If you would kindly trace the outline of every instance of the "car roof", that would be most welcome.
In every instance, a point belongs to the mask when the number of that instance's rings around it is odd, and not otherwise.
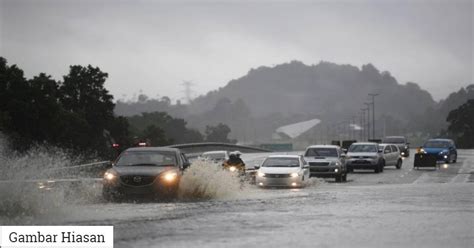
[[[227,151],[225,150],[219,150],[217,151],[209,151],[202,153],[203,155],[206,154],[214,154],[227,153]]]
[[[353,145],[378,145],[378,143],[372,142],[357,142],[355,143],[351,144]]]
[[[311,145],[309,146],[305,149],[312,148],[333,148],[337,149],[341,147],[340,146],[334,145]]]
[[[161,151],[176,152],[180,152],[180,150],[176,148],[162,147],[133,147],[125,150],[125,151],[129,152],[142,151],[147,151],[151,152],[156,151]]]
[[[379,143],[378,145],[380,146],[384,146],[391,145],[398,146],[396,144],[388,143]]]
[[[279,155],[270,155],[266,158],[298,158],[301,156],[299,155],[285,155],[281,154]]]
[[[384,138],[384,139],[391,138],[404,138],[405,140],[405,136],[387,136],[385,137]]]

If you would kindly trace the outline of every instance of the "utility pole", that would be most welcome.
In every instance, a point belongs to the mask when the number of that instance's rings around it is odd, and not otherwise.
[[[375,139],[375,97],[379,95],[380,94],[371,93],[367,94],[372,97],[372,103],[371,101],[372,107],[372,138]]]
[[[362,113],[361,118],[361,126],[363,130],[362,133],[361,140],[366,140],[367,134],[366,122],[366,118],[365,111],[367,111],[370,109],[366,108],[361,108],[361,115]]]
[[[370,138],[370,107],[371,103],[364,102],[364,103],[367,107],[367,142]]]

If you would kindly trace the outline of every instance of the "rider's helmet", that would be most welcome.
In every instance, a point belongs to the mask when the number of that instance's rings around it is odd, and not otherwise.
[[[235,156],[240,157],[241,154],[243,154],[239,151],[237,150],[233,152],[235,155]]]

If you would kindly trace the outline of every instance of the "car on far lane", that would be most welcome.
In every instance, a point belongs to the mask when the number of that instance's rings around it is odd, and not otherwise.
[[[256,166],[257,171],[256,176],[256,184],[261,187],[275,186],[286,187],[303,187],[305,180],[309,179],[309,168],[307,163],[302,156],[298,155],[269,155],[260,166]]]
[[[394,166],[398,169],[401,169],[402,165],[402,160],[400,152],[398,146],[394,144],[379,144],[379,152],[382,153],[383,159],[383,165],[386,166]]]
[[[313,177],[331,177],[335,178],[336,182],[346,181],[347,177],[347,170],[345,164],[345,154],[339,146],[333,145],[313,145],[306,148],[304,155],[304,159],[308,162],[309,166],[310,176]]]
[[[383,137],[382,143],[390,144],[394,144],[397,145],[400,151],[401,156],[405,157],[409,157],[410,153],[410,149],[409,144],[410,144],[404,136],[388,136],[384,138]]]
[[[354,143],[350,146],[346,155],[346,166],[348,171],[351,172],[355,169],[363,169],[374,170],[375,173],[383,172],[384,164],[383,166],[384,161],[382,153],[379,152],[378,144],[374,142],[360,142],[358,143]]]
[[[443,161],[447,163],[456,163],[457,159],[457,150],[454,141],[450,139],[429,139],[421,148],[419,153],[434,155],[432,156],[436,156],[437,161]]]
[[[216,163],[218,163],[222,164],[229,159],[229,152],[224,150],[220,150],[222,151],[212,151],[204,152],[201,156],[201,158],[207,159]]]

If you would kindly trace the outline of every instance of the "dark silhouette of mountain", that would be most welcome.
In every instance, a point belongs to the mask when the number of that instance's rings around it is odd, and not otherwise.
[[[306,65],[297,61],[270,67],[260,67],[249,71],[247,75],[231,81],[225,86],[194,99],[190,105],[172,105],[165,99],[159,100],[147,99],[134,103],[118,103],[116,109],[126,110],[126,115],[155,111],[168,111],[172,116],[186,119],[191,127],[196,128],[203,132],[207,125],[227,124],[231,129],[231,137],[243,141],[269,140],[276,127],[319,117],[322,121],[323,130],[307,132],[309,135],[329,133],[333,136],[338,134],[343,128],[340,123],[354,117],[358,124],[361,110],[365,106],[363,102],[369,102],[368,93],[378,93],[376,100],[376,136],[387,134],[394,135],[421,132],[434,135],[447,126],[446,117],[449,112],[472,98],[474,86],[470,86],[452,94],[445,101],[435,102],[430,94],[411,81],[401,85],[388,71],[381,72],[371,64],[364,65],[360,68],[350,65],[341,65],[328,62],[321,62],[315,65]]]
[[[240,98],[247,106],[251,106],[251,115],[256,116],[263,116],[274,113],[281,113],[285,115],[298,114],[317,115],[329,120],[336,120],[358,114],[364,102],[368,102],[367,93],[377,93],[381,94],[376,99],[376,117],[388,112],[393,118],[406,121],[422,114],[426,108],[435,106],[435,102],[427,91],[423,90],[415,83],[399,84],[396,79],[387,72],[380,72],[371,64],[364,65],[361,69],[350,65],[341,65],[325,62],[309,66],[297,61],[272,67],[262,67],[250,70],[248,74],[238,79],[230,81],[226,86],[194,100],[189,108],[191,113],[203,113],[212,109],[220,99],[226,98],[234,102]]]

